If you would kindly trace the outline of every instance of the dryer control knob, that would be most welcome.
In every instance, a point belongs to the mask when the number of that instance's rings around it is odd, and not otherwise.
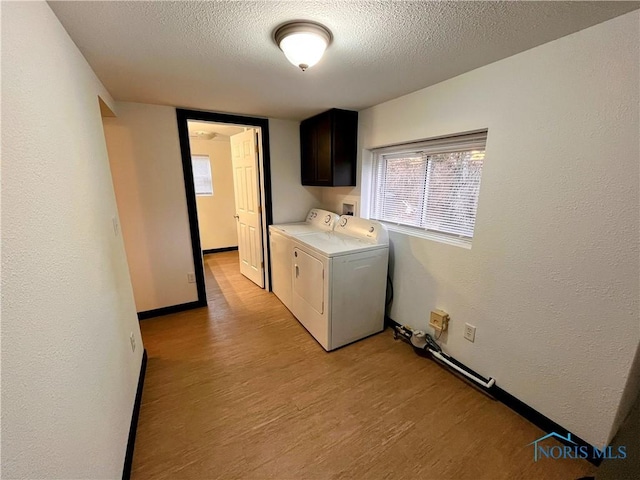
[[[372,233],[373,233],[375,229],[373,226],[369,228],[369,232]]]
[[[340,226],[344,227],[347,223],[347,218],[342,218],[342,220],[340,222]]]
[[[325,220],[324,218],[324,223],[327,224],[329,224],[331,220],[331,215],[326,215]]]

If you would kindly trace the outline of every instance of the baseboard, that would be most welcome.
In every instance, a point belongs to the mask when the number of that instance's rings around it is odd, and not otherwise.
[[[401,324],[395,321],[389,317],[385,315],[385,323],[384,321],[385,327],[388,327],[393,328],[401,326]]]
[[[230,246],[232,247],[227,247],[212,249],[207,249],[202,251],[204,255],[218,253],[232,251],[236,251],[238,250],[238,246]]]
[[[138,422],[141,404],[144,382],[147,364],[147,354],[146,349],[143,352],[142,360],[135,399],[131,421],[123,471],[123,480],[130,480],[131,474],[135,442]]]
[[[496,399],[542,430],[546,433],[550,433],[554,432],[566,438],[569,433],[574,443],[570,443],[560,438],[556,437],[557,440],[566,445],[574,447],[586,447],[589,454],[586,460],[596,466],[600,465],[602,461],[602,457],[594,453],[595,447],[520,400],[494,384],[487,392]],[[385,316],[385,326],[393,328],[402,325],[389,317]]]
[[[191,302],[152,310],[146,311],[138,312],[138,319],[141,320],[166,315],[177,313],[188,310],[204,307],[208,306],[207,305],[206,301],[195,301]]]
[[[602,457],[598,457],[594,452],[595,447],[589,443],[555,422],[533,408],[494,384],[490,392],[493,396],[515,412],[535,425],[546,433],[554,432],[566,438],[569,433],[570,437],[574,443],[567,442],[562,438],[556,437],[556,440],[568,446],[575,447],[586,447],[589,454],[586,460],[596,466],[600,465],[602,461]]]

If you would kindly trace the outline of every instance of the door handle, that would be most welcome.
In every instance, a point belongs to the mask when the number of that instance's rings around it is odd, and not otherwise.
[[[235,214],[237,215],[234,215],[234,218],[238,220],[239,219],[239,215]]]
[[[296,263],[295,266],[295,275],[297,279],[299,276],[299,267]]]

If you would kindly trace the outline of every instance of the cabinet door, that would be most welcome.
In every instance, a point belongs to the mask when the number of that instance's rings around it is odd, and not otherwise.
[[[303,121],[300,126],[301,142],[301,177],[303,185],[326,186],[355,186],[357,143],[357,112],[333,109]]]
[[[357,120],[358,116],[357,112],[338,110],[333,110],[334,118],[332,125],[333,131],[333,163],[332,180],[334,186],[356,186],[357,131]]]
[[[318,185],[332,185],[333,181],[332,177],[333,167],[332,149],[333,145],[332,132],[332,123],[331,112],[326,112],[316,117],[317,121],[315,126],[317,137],[316,181]]]
[[[300,128],[301,156],[301,179],[303,185],[315,185],[316,177],[317,149],[317,138],[315,126],[315,117],[301,122]]]

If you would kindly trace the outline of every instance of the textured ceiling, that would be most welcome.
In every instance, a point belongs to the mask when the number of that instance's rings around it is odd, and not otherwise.
[[[50,2],[51,7],[112,95],[118,100],[169,105],[216,111],[285,118],[300,119],[332,107],[358,110],[436,83],[606,20],[640,7],[638,2],[376,2],[351,1],[121,2]],[[309,19],[325,24],[333,33],[334,39],[321,62],[304,73],[289,63],[272,40],[272,32],[279,24],[292,19]]]
[[[219,134],[217,135],[228,137],[235,134],[240,133],[244,130],[244,128],[226,124],[221,124],[206,122],[188,121],[188,130],[191,135],[198,131],[204,131]]]

